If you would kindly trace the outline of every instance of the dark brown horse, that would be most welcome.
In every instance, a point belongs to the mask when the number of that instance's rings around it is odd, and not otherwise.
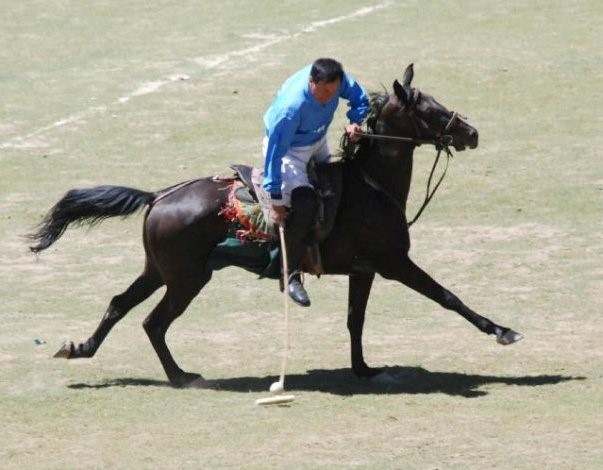
[[[405,72],[402,84],[395,80],[393,94],[374,95],[367,129],[375,136],[399,136],[408,140],[364,138],[352,157],[330,164],[338,166],[343,178],[343,193],[333,229],[320,246],[324,270],[328,274],[345,274],[349,275],[348,327],[351,338],[351,360],[353,372],[360,377],[375,377],[381,370],[367,366],[363,356],[362,337],[366,306],[375,274],[398,281],[462,316],[484,333],[494,335],[500,344],[511,344],[521,339],[521,335],[476,313],[409,259],[410,241],[405,209],[411,181],[414,148],[419,141],[429,141],[441,146],[444,141],[458,151],[478,146],[478,132],[458,115],[448,110],[429,95],[411,87],[413,69],[411,64]],[[183,313],[191,301],[211,279],[213,269],[208,261],[216,246],[228,237],[229,223],[219,214],[227,201],[229,181],[204,178],[154,193],[114,186],[71,190],[51,210],[36,233],[31,236],[38,243],[30,249],[39,253],[56,241],[71,223],[96,223],[108,217],[129,215],[148,205],[144,221],[143,237],[146,259],[144,270],[126,291],[114,297],[96,330],[89,339],[78,345],[66,343],[56,355],[68,359],[92,357],[114,325],[132,309],[162,286],[166,286],[166,294],[144,321],[144,328],[161,362],[169,380],[175,386],[187,386],[200,376],[183,371],[176,363],[165,342],[166,332],[173,321]]]

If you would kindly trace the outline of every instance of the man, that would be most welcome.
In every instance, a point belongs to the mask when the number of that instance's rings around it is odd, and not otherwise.
[[[263,146],[265,160],[263,188],[271,195],[273,222],[284,225],[289,268],[292,272],[287,281],[288,294],[298,305],[309,306],[310,300],[302,284],[298,269],[309,238],[317,207],[317,199],[314,189],[308,179],[307,166],[312,157],[319,162],[328,162],[331,156],[326,139],[327,130],[333,119],[340,98],[347,100],[350,108],[347,114],[350,124],[345,128],[352,141],[357,141],[362,130],[361,125],[368,112],[369,102],[366,92],[352,77],[344,72],[340,63],[333,59],[321,58],[291,76],[282,86],[264,116],[266,131]]]

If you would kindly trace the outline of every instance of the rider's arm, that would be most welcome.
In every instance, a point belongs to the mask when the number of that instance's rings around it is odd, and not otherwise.
[[[344,74],[344,78],[342,82],[340,96],[348,101],[349,110],[346,115],[351,123],[362,124],[368,113],[369,109],[369,99],[367,94],[363,87],[348,74]]]
[[[263,187],[271,196],[272,201],[274,205],[282,204],[281,183],[282,183],[281,168],[282,158],[290,148],[292,140],[299,125],[299,118],[295,115],[286,114],[272,123],[267,130],[268,141],[265,161]]]

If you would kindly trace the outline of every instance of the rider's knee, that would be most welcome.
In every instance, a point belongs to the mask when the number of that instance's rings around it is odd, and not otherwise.
[[[303,186],[294,189],[291,194],[291,208],[293,213],[300,212],[313,214],[318,206],[317,194],[313,187]]]

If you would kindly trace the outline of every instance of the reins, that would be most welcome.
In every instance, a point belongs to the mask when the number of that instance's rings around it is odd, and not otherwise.
[[[449,161],[453,156],[452,152],[447,145],[443,146],[436,145],[437,151],[436,157],[432,166],[428,180],[426,190],[425,198],[421,206],[412,220],[408,224],[409,227],[413,225],[419,218],[435,194],[442,182],[447,172]],[[431,186],[434,174],[440,158],[442,150],[446,150],[446,164],[442,174],[433,188],[431,191]]]
[[[358,134],[362,137],[360,138],[367,138],[372,140],[395,141],[400,142],[413,143],[419,145],[425,144],[442,145],[450,145],[452,137],[448,135],[442,136],[446,138],[446,143],[440,142],[441,141],[419,139],[415,138],[385,135],[381,135],[369,133]]]
[[[436,139],[429,140],[397,136],[380,135],[369,133],[363,133],[359,135],[364,139],[388,141],[419,145],[426,144],[433,145],[437,148],[437,153],[429,175],[424,201],[414,217],[406,224],[410,227],[417,221],[433,198],[444,179],[446,175],[450,160],[453,156],[452,152],[449,147],[453,142],[452,136],[445,134]],[[398,208],[403,213],[403,209],[399,201],[394,198],[387,190],[363,170],[361,168],[361,172],[366,183],[374,189],[386,195]],[[441,156],[442,151],[446,151],[446,164],[443,172],[432,190],[433,177]],[[347,155],[354,146],[349,139],[349,135],[345,134],[342,136],[341,147]],[[447,130],[451,127],[451,123],[457,118],[455,112],[446,129]]]

